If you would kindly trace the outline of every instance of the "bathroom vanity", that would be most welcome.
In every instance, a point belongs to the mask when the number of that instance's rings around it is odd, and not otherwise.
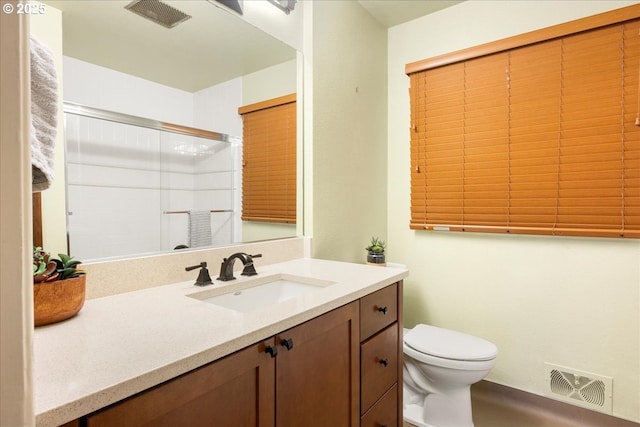
[[[259,268],[259,276],[253,279],[243,277],[227,284],[214,283],[205,292],[190,282],[158,287],[89,301],[77,317],[66,322],[35,330],[36,400],[36,425],[102,426],[133,425],[297,426],[401,426],[401,346],[398,341],[401,328],[402,279],[409,273],[403,269],[308,259],[299,259]],[[305,278],[323,285],[312,292],[242,312],[226,308],[203,300],[202,292],[240,294],[254,284],[256,279],[265,281],[270,277]]]

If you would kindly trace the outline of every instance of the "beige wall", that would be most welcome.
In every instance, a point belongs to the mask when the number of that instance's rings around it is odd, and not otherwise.
[[[28,23],[25,15],[6,13],[5,7],[9,2],[2,1],[3,11],[0,15],[0,111],[0,197],[0,234],[2,238],[0,249],[0,382],[1,386],[0,403],[0,426],[26,426],[34,424],[32,395],[33,379],[31,369],[32,316],[31,267],[32,248],[31,217],[31,180],[30,155],[28,139],[29,96],[28,87],[29,66],[28,49]]]
[[[387,77],[385,67],[387,50],[385,29],[355,1],[319,1],[313,3],[313,44],[312,48],[313,62],[313,103],[312,194],[305,194],[305,199],[312,199],[312,221],[313,253],[314,257],[364,263],[366,257],[365,246],[373,235],[386,239],[386,225],[387,187],[386,132]]]
[[[405,316],[407,325],[426,323],[467,332],[493,341],[499,348],[497,364],[489,376],[490,380],[542,395],[546,391],[544,363],[548,362],[602,375],[613,377],[613,415],[640,422],[640,261],[640,242],[627,240],[423,232],[408,230],[410,181],[408,80],[403,69],[407,63],[628,5],[636,2],[554,1],[475,1],[463,3],[424,18],[391,28],[389,32],[389,126],[388,149],[389,173],[388,210],[389,260],[408,264],[410,276],[405,283]]]

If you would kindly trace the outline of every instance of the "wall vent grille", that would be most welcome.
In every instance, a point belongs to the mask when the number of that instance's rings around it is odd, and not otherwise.
[[[545,363],[546,373],[546,381],[548,386],[545,394],[549,397],[579,406],[605,413],[612,414],[612,378],[581,371],[566,367]]]

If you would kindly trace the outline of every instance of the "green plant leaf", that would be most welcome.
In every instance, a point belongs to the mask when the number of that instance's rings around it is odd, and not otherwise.
[[[76,268],[80,263],[81,265],[81,261],[75,260],[70,260],[66,263],[63,261],[64,266],[70,268]]]
[[[41,274],[45,271],[46,267],[46,265],[42,263],[41,263],[37,265],[35,263],[33,266],[33,276]]]

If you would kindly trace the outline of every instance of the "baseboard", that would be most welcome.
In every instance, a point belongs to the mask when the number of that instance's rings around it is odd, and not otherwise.
[[[476,420],[476,415],[488,419],[492,416],[502,417],[506,416],[511,418],[515,425],[529,425],[573,427],[640,427],[640,424],[558,401],[485,380],[472,385],[471,390],[475,425],[490,425],[487,421]],[[523,423],[519,424],[521,418]]]

